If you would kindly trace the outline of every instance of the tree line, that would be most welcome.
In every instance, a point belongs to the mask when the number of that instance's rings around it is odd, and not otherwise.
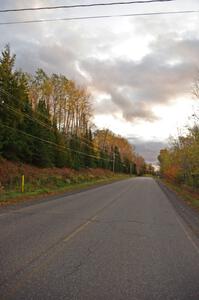
[[[199,115],[197,112],[193,114],[194,121],[194,125],[189,127],[187,133],[183,135],[179,135],[177,138],[173,138],[170,147],[161,150],[158,158],[160,165],[160,172],[162,176],[169,180],[179,184],[184,184],[193,188],[199,188]],[[198,82],[195,88],[199,87]],[[196,94],[198,98],[199,93]]]
[[[136,161],[142,162],[139,166],[139,170],[142,170],[145,164],[144,159],[140,160],[136,154],[134,149],[126,139],[113,133],[107,129],[102,130],[96,129],[92,121],[93,111],[92,113],[91,97],[86,89],[78,86],[74,81],[70,80],[63,75],[54,74],[50,75],[46,74],[43,69],[38,69],[34,75],[28,74],[20,70],[15,70],[15,64],[16,56],[11,54],[9,46],[6,46],[1,54],[0,61],[0,155],[7,159],[19,161],[41,167],[68,167],[76,169],[85,168],[95,168],[99,167],[112,170],[117,172],[136,173]]]

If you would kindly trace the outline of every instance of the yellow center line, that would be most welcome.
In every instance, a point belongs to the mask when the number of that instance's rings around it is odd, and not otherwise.
[[[118,195],[118,196],[108,203],[103,207],[97,211],[97,213],[86,222],[82,224],[78,227],[71,233],[63,239],[63,242],[68,242],[79,233],[84,230],[87,226],[97,219],[98,216],[106,209],[114,203],[118,201],[123,194],[129,190],[132,186],[133,185],[129,185],[128,188],[127,188]]]
[[[127,188],[123,190],[120,194],[106,205],[97,211],[97,213],[86,222],[82,224],[78,227],[75,230],[62,240],[62,242],[68,242],[95,220],[96,220],[100,213],[113,204],[113,203],[118,201],[122,195],[126,192],[132,187],[131,183]],[[61,248],[60,248],[58,249],[57,249],[52,253],[47,256],[49,257],[45,257],[44,261],[42,262],[27,273],[26,274],[26,280],[31,278],[35,274],[40,271],[45,267],[46,267],[51,263],[54,258],[55,255],[57,255]],[[14,294],[21,288],[26,285],[26,281],[22,279],[24,278],[24,274],[21,276],[21,281],[18,277],[18,280],[14,286],[9,289],[6,299],[13,296],[14,298]]]
[[[91,223],[97,219],[98,215],[96,215],[93,217],[85,223],[79,226],[79,227],[63,240],[63,242],[67,242],[74,237],[80,232],[86,228],[84,227],[86,227]]]
[[[79,226],[79,227],[63,240],[65,242],[67,242],[75,236],[80,232],[91,223],[91,221],[87,221],[87,222]]]

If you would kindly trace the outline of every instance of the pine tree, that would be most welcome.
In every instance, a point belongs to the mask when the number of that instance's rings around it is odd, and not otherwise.
[[[28,155],[30,155],[28,148],[29,139],[18,130],[24,131],[25,127],[25,123],[29,123],[25,119],[24,114],[27,110],[31,110],[28,100],[28,96],[26,88],[25,78],[23,77],[21,72],[16,72],[14,69],[15,59],[15,55],[11,55],[10,49],[8,44],[3,51],[0,60],[0,124],[0,144],[1,152],[3,156],[9,159],[16,159],[14,160],[22,159]]]
[[[71,165],[71,157],[70,150],[67,149],[67,146],[66,139],[64,135],[64,133],[60,133],[55,124],[54,129],[55,139],[55,143],[59,145],[56,147],[55,148],[55,166],[60,168],[65,167],[70,167]]]
[[[36,140],[33,139],[32,147],[33,157],[32,163],[38,166],[43,167],[50,167],[54,165],[55,161],[55,146],[56,148],[55,141],[55,136],[52,125],[50,120],[50,116],[47,109],[45,102],[42,100],[40,100],[36,108],[36,110],[34,114],[34,118],[37,120],[43,122],[40,126],[39,122],[35,122],[31,130],[32,135],[37,137],[41,140],[35,139]]]

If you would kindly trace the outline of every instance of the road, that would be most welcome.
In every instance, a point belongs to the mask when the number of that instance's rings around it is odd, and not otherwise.
[[[0,299],[26,300],[31,299],[75,299],[96,300],[100,299],[161,300],[173,299],[178,300],[199,300],[199,250],[196,238],[194,234],[174,209],[166,195],[153,179],[140,177],[121,181],[67,196],[60,196],[53,200],[45,200],[0,210]]]

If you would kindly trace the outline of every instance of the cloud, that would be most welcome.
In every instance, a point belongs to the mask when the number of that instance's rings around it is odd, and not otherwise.
[[[145,161],[148,163],[157,164],[158,162],[157,158],[161,149],[167,147],[167,144],[163,142],[159,141],[145,141],[138,137],[131,137],[133,138],[129,138],[129,142],[133,144],[135,147],[135,151],[144,157]]]
[[[119,59],[115,59],[101,61],[96,58],[82,61],[81,68],[87,72],[92,79],[92,85],[100,92],[109,93],[113,102],[121,112],[125,120],[130,121],[138,119],[153,121],[157,119],[152,110],[153,106],[159,104],[168,104],[176,98],[191,93],[191,87],[196,71],[196,66],[198,57],[199,43],[199,39],[192,40],[188,39],[184,40],[173,39],[172,36],[163,36],[157,38],[156,41],[151,43],[151,52],[144,57],[141,61],[137,62],[133,60]],[[106,113],[106,105],[103,112]]]
[[[1,49],[8,41],[17,56],[17,67],[33,73],[39,66],[49,73],[62,73],[82,84],[87,85],[93,93],[93,99],[95,114],[109,114],[120,115],[123,120],[129,122],[147,121],[152,122],[156,121],[159,117],[153,113],[153,106],[161,104],[168,105],[177,98],[190,93],[192,83],[196,73],[196,67],[198,63],[199,43],[197,36],[199,17],[195,16],[184,16],[166,17],[117,19],[108,21],[63,22],[39,24],[22,25],[0,28],[1,39],[0,44]],[[61,17],[66,15],[66,11],[46,12],[4,15],[4,21],[15,18],[18,20],[51,17]],[[1,8],[28,5],[22,0],[13,5],[13,1],[1,1]],[[29,1],[28,6],[40,6],[45,5],[45,1]],[[140,40],[147,41],[141,56],[137,60],[139,45],[144,45]],[[181,1],[181,7],[174,3],[171,4],[173,9],[186,7],[186,1]],[[127,49],[117,50],[122,44],[129,45],[131,50]],[[154,7],[161,9],[167,6],[159,5]],[[192,0],[191,4],[196,5],[197,1]],[[92,10],[92,14],[96,14],[98,10]],[[68,16],[75,12],[67,11]],[[101,95],[99,102],[96,95]],[[77,15],[83,11],[77,10]]]
[[[146,138],[153,135],[153,128],[159,126],[160,121],[156,122],[159,116],[154,113],[154,105],[169,105],[181,96],[187,96],[187,102],[191,96],[191,86],[197,72],[199,47],[198,31],[199,25],[199,17],[196,13],[191,15],[180,15],[148,17],[125,18],[117,19],[50,23],[8,26],[0,26],[0,50],[9,42],[13,52],[17,54],[17,67],[29,72],[34,73],[37,68],[42,68],[48,73],[61,73],[83,85],[88,86],[92,94],[92,100],[95,114],[110,119],[110,115],[119,119],[118,126],[126,122],[129,133],[131,129],[129,125],[138,125],[133,132],[139,134],[139,124],[148,124],[141,131],[145,139],[141,137],[128,138],[135,147],[136,151],[144,157],[147,162],[156,163],[159,151],[167,145],[163,142],[155,139],[146,142]],[[2,14],[1,21],[48,18],[57,18],[69,16],[107,14],[107,9],[77,10],[50,11]],[[120,13],[140,12],[144,11],[198,9],[198,0],[182,0],[172,2],[168,4],[157,4],[146,6],[120,7]],[[0,8],[49,5],[49,1],[1,0]],[[164,126],[160,127],[160,131],[164,131]],[[116,8],[111,12],[118,13]],[[119,129],[115,128],[115,133]]]

